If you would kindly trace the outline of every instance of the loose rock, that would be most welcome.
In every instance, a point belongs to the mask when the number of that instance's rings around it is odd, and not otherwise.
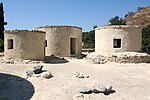
[[[72,73],[78,78],[89,78],[89,75],[87,75],[83,73],[77,72]]]
[[[107,93],[110,93],[113,87],[111,86],[109,86],[107,90]]]
[[[43,72],[42,71],[43,65],[38,65],[34,67],[33,71],[35,74],[39,74]]]
[[[41,73],[41,77],[48,79],[52,77],[53,77],[51,72],[47,71],[48,72],[43,72]]]
[[[101,85],[95,85],[97,86],[93,86],[92,92],[95,93],[104,93],[108,90],[107,89],[105,86]]]
[[[34,73],[32,70],[30,70],[26,71],[27,78],[28,77],[32,77]]]
[[[92,92],[90,88],[84,87],[78,92],[85,94],[88,94]]]

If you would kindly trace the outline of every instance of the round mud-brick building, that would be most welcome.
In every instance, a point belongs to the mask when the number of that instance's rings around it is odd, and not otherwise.
[[[44,46],[45,48],[44,42],[45,44],[45,32],[40,31],[36,30],[30,30],[32,31],[26,30],[9,30],[4,32],[4,44],[5,44],[4,48],[5,58],[8,59],[15,59],[32,60],[44,60],[45,53],[45,49]]]
[[[75,56],[79,56],[81,54],[82,48],[82,28],[74,26],[41,26],[43,27],[39,27],[35,29],[46,32],[46,39],[45,43],[46,45],[45,50],[46,50],[45,52],[46,56],[51,56],[52,54],[55,55],[63,57]]]
[[[98,54],[103,54],[105,52],[111,53],[116,52],[136,52],[141,51],[142,35],[142,30],[139,26],[123,25],[114,25],[110,26],[105,26],[99,27],[95,29],[95,53]]]

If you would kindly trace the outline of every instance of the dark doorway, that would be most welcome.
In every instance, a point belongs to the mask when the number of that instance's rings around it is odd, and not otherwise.
[[[45,40],[45,47],[47,47],[47,40]]]
[[[74,38],[70,38],[70,52],[71,54],[75,54],[76,52],[76,39]]]
[[[8,49],[13,49],[13,39],[8,39]]]
[[[116,48],[121,48],[121,39],[114,39],[113,43],[113,47]]]

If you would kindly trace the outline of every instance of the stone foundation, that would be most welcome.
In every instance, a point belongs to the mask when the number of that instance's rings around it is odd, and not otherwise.
[[[149,63],[150,61],[150,55],[145,53],[133,52],[125,52],[113,53],[109,54],[111,53],[108,54],[104,53],[104,55],[96,55],[93,51],[93,53],[88,54],[86,58],[86,61],[98,64],[103,64],[107,62],[123,63]]]

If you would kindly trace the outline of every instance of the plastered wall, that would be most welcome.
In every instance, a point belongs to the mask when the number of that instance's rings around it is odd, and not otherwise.
[[[141,51],[142,35],[142,29],[140,27],[136,26],[129,26],[125,25],[119,26],[120,25],[116,26],[106,26],[100,27],[95,29],[95,51],[98,55],[99,54],[106,52],[122,52],[137,51]],[[114,48],[114,39],[121,39],[121,47],[119,48]]]
[[[5,58],[8,59],[21,59],[38,60],[44,60],[45,50],[44,46],[45,38],[45,32],[37,31],[31,30],[33,31],[21,30],[15,30],[11,31],[5,31],[4,37],[4,41],[5,47],[4,45],[5,53],[4,51],[5,55]],[[9,40],[12,39],[13,41],[13,49],[8,49],[8,40]]]
[[[82,29],[80,27],[70,26],[42,26],[44,27],[39,27],[35,29],[46,32],[47,47],[45,49],[46,56],[49,56],[53,54],[56,55],[65,57],[66,56],[79,56],[81,54],[82,48]],[[75,38],[76,42],[75,43],[75,54],[71,54],[71,40],[69,39],[74,38]]]

